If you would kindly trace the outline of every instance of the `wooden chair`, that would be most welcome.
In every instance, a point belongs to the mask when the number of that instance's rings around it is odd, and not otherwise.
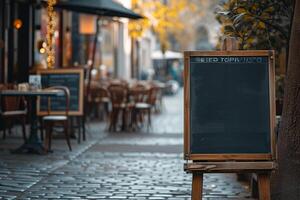
[[[160,95],[161,95],[160,93],[161,89],[159,87],[155,86],[152,85],[149,91],[149,97],[147,101],[152,107],[155,107],[159,98],[161,98]]]
[[[156,81],[150,81],[149,84],[150,84],[152,88],[153,87],[157,88],[157,92],[156,97],[155,104],[154,108],[156,113],[158,113],[162,112],[163,108],[163,91],[166,86],[164,85],[166,84]]]
[[[122,130],[126,130],[125,129],[127,123],[126,119],[127,119],[126,115],[128,114],[128,109],[130,109],[130,105],[128,103],[128,88],[123,84],[113,84],[108,87],[108,90],[110,97],[112,107],[112,111],[110,114],[110,118],[109,131],[116,131],[117,129],[118,121],[120,113],[122,114]]]
[[[149,106],[146,107],[148,108],[144,108],[146,111],[148,115],[148,131],[149,129],[150,128],[152,124],[151,120],[152,108],[155,108],[157,101],[158,94],[160,90],[160,88],[155,86],[151,86],[151,87],[148,92],[148,96],[147,101],[146,101]]]
[[[42,117],[42,125],[46,132],[45,141],[45,146],[47,151],[51,151],[51,147],[52,137],[53,127],[57,125],[62,125],[64,130],[63,130],[65,137],[66,141],[70,151],[72,151],[70,140],[69,125],[69,108],[70,96],[70,92],[68,88],[63,86],[54,86],[46,89],[55,89],[62,90],[64,93],[65,103],[65,107],[64,114],[59,115],[53,114],[51,114],[51,98],[55,98],[53,97],[48,97],[48,110],[47,108],[48,115]]]
[[[105,119],[105,117],[109,115],[109,106],[110,100],[108,90],[103,87],[101,87],[97,86],[99,87],[94,87],[90,89],[89,100],[92,106],[92,110],[96,111],[96,117],[98,117],[100,116],[99,112],[102,112],[101,113],[101,119]],[[100,111],[99,110],[100,108]]]
[[[8,127],[10,134],[11,132],[11,127],[14,123],[16,121],[20,121],[22,126],[22,130],[23,138],[26,142],[27,139],[26,134],[26,117],[28,112],[27,109],[27,105],[24,97],[6,96],[2,96],[1,98],[1,102],[0,115],[2,123],[3,129],[3,139],[7,138],[6,137],[6,131]],[[13,89],[17,88],[16,87],[16,86],[12,84],[1,84],[0,86],[0,90]]]
[[[131,122],[131,126],[134,130],[138,127],[140,122],[142,124],[144,121],[144,115],[146,114],[148,117],[148,129],[149,129],[151,122],[151,106],[147,101],[149,97],[149,93],[150,91],[145,85],[141,85],[139,84],[130,89],[130,94],[131,100],[133,104],[132,115],[131,114],[132,119]]]

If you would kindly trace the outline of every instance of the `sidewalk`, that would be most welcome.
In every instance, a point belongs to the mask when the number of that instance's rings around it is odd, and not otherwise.
[[[64,140],[53,140],[53,146],[54,153],[45,156],[31,155],[10,155],[9,150],[18,147],[22,142],[21,136],[8,136],[6,140],[0,140],[0,199],[135,199],[139,200],[148,199],[166,199],[175,200],[190,199],[191,187],[191,175],[183,172],[183,145],[182,92],[176,96],[166,97],[164,101],[164,110],[162,114],[153,116],[153,126],[149,133],[145,129],[138,133],[106,133],[105,124],[93,122],[87,125],[87,140],[78,145],[76,141],[72,141],[73,152],[69,152]],[[235,174],[206,174],[204,182],[204,195],[206,200],[236,199],[251,199],[247,185],[237,182]]]

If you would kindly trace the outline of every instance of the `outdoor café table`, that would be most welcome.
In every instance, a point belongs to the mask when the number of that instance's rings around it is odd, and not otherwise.
[[[12,153],[23,153],[42,154],[46,154],[47,152],[44,147],[37,135],[37,124],[38,122],[36,110],[37,97],[40,96],[60,96],[64,95],[63,91],[59,90],[49,89],[45,89],[41,90],[30,90],[26,91],[12,90],[4,90],[0,91],[0,95],[3,96],[23,96],[28,98],[30,102],[30,108],[31,108],[29,112],[30,114],[30,135],[28,139],[25,143],[15,150],[12,151]]]

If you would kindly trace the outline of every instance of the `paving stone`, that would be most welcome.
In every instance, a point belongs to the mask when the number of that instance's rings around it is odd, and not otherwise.
[[[182,91],[177,96],[165,97],[164,112],[153,116],[152,127],[150,131],[142,129],[137,133],[107,133],[105,123],[91,122],[87,123],[87,141],[77,144],[76,140],[72,140],[73,151],[69,153],[64,140],[54,139],[53,144],[53,153],[44,156],[32,155],[11,155],[8,150],[17,148],[22,142],[20,127],[13,129],[19,137],[9,138],[0,143],[0,199],[132,199],[141,200],[145,199],[180,200],[190,199],[192,174],[186,174],[183,170],[183,146],[182,135],[183,129],[182,116],[183,110],[182,99]],[[237,182],[235,174],[204,174],[204,200],[246,199],[250,200],[249,187]]]

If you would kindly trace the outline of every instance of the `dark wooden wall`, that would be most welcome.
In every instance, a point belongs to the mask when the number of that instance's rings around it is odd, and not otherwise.
[[[30,67],[33,65],[34,55],[34,16],[35,10],[33,2],[30,0],[2,0],[0,3],[0,38],[3,42],[5,47],[2,49],[0,45],[0,83],[7,82],[22,82],[27,81]],[[14,28],[14,20],[19,18],[22,22],[22,27],[18,30]]]

